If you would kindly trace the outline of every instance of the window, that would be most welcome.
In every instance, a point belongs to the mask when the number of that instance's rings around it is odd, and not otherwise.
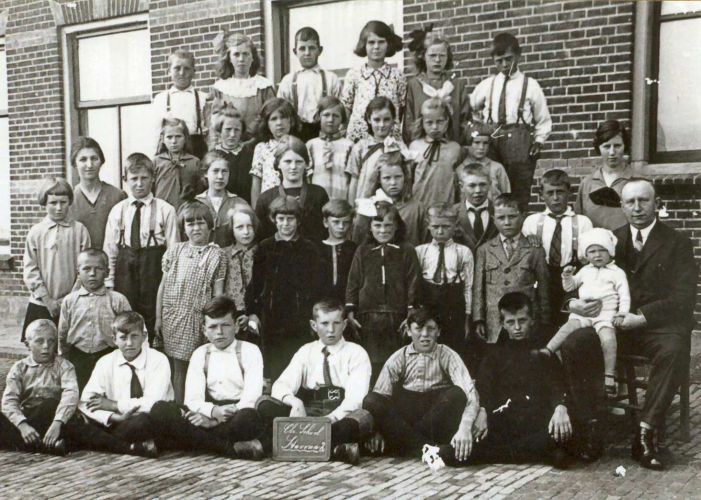
[[[10,245],[10,175],[9,152],[9,130],[8,107],[7,72],[7,62],[4,42],[4,38],[0,38],[0,254],[8,254]]]
[[[277,83],[288,72],[300,69],[298,61],[292,52],[294,45],[294,37],[297,30],[307,25],[318,31],[324,50],[319,60],[320,67],[334,71],[342,78],[350,68],[359,66],[364,61],[353,53],[362,27],[370,20],[381,20],[392,26],[395,32],[401,36],[403,32],[403,8],[401,0],[356,0],[334,1],[302,0],[268,0],[266,7],[266,53],[273,53],[273,59],[267,67],[267,74],[273,76]],[[403,54],[399,52],[386,62],[401,68],[403,64]]]
[[[654,162],[672,162],[701,161],[701,95],[695,91],[701,78],[701,67],[698,48],[701,44],[701,1],[665,1],[653,3],[653,39],[651,69],[651,77],[647,81],[650,88],[650,160]]]
[[[139,18],[125,24],[124,20],[117,20],[120,24],[108,26],[92,23],[88,26],[66,27],[64,32],[68,58],[64,63],[68,92],[69,140],[78,135],[87,135],[97,140],[103,150],[106,160],[101,172],[101,179],[120,187],[124,163],[127,156],[134,152],[141,152],[150,157],[154,154],[156,146],[150,118],[151,85],[150,36],[147,23]],[[77,181],[77,172],[71,172],[72,179]]]

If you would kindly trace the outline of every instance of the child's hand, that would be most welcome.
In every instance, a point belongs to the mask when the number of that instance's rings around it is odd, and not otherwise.
[[[574,272],[574,268],[572,265],[568,265],[566,266],[565,266],[561,274],[562,278],[569,278],[573,276]]]
[[[219,422],[214,418],[210,418],[200,413],[191,411],[185,415],[189,422],[193,425],[204,428],[211,428],[216,426]]]
[[[213,407],[212,414],[212,418],[216,419],[217,421],[222,422],[226,421],[238,411],[236,404],[229,404],[227,405],[218,405]]]
[[[468,340],[470,336],[470,316],[466,315],[465,319],[464,328],[465,334],[463,339]]]
[[[613,326],[618,328],[622,326],[625,316],[625,314],[620,313],[615,315],[614,316],[612,322]]]
[[[356,320],[354,316],[354,312],[349,312],[348,315],[348,319],[351,323],[353,325],[358,329],[362,329],[362,325]]]
[[[527,239],[532,246],[536,246],[537,247],[541,246],[542,243],[540,238],[536,235],[529,235],[528,234]]]
[[[247,319],[246,326],[248,329],[248,331],[257,335],[260,335],[261,325],[261,321],[256,314],[251,314]]]
[[[154,336],[162,341],[163,337],[162,332],[162,320],[159,316],[155,319],[154,326]]]
[[[475,332],[479,338],[480,338],[485,341],[487,341],[486,325],[485,325],[484,321],[479,321],[475,323]]]
[[[116,412],[118,410],[117,406],[115,402],[101,395],[96,394],[91,396],[85,405],[92,411],[101,410]]]
[[[29,424],[26,422],[22,422],[18,428],[22,436],[24,443],[28,445],[37,446],[41,442],[41,438],[37,431]]]
[[[139,408],[140,407],[136,406],[135,407],[126,412],[122,414],[118,413],[112,413],[109,418],[107,423],[118,423],[123,422],[127,420],[136,413]]]
[[[62,422],[57,420],[54,420],[46,432],[44,436],[43,443],[47,448],[53,448],[60,437]]]
[[[383,438],[380,432],[376,431],[375,433],[365,444],[366,449],[372,454],[380,454],[384,453],[385,447],[385,443]]]
[[[54,318],[58,318],[60,314],[60,302],[48,296],[46,296],[41,299],[43,303],[49,311],[50,315]]]
[[[307,417],[306,410],[302,401],[298,397],[288,398],[288,403],[292,407],[289,415],[291,417]]]

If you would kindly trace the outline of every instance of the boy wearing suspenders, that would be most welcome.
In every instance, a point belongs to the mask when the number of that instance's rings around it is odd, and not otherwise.
[[[491,156],[504,165],[510,181],[512,192],[517,199],[522,212],[526,213],[530,197],[530,192],[536,163],[543,145],[552,131],[552,122],[544,95],[540,86],[536,80],[526,77],[518,68],[521,51],[517,38],[508,33],[501,33],[494,38],[492,52],[493,60],[498,73],[482,81],[475,89],[470,97],[471,106],[476,114],[475,119],[493,125]]]
[[[143,316],[149,335],[149,344],[153,345],[157,293],[162,276],[162,257],[167,247],[179,241],[175,209],[170,204],[153,196],[151,189],[155,177],[152,161],[141,153],[134,153],[127,158],[125,178],[130,193],[129,197],[113,207],[108,217],[105,234],[104,250],[109,259],[109,275],[104,284],[123,294],[132,306],[134,310]]]
[[[238,328],[233,300],[225,296],[217,296],[204,306],[205,334],[209,342],[193,352],[188,369],[185,392],[185,409],[172,402],[159,402],[151,409],[151,415],[167,447],[186,450],[202,450],[235,458],[257,460],[263,458],[263,448],[259,440],[263,427],[260,416],[254,407],[257,400],[262,395],[263,381],[263,360],[259,348],[253,344],[235,339]]]
[[[329,95],[340,98],[341,84],[336,74],[330,71],[325,71],[318,66],[318,59],[323,50],[318,32],[309,26],[299,29],[295,36],[295,47],[293,51],[302,66],[302,70],[294,71],[284,76],[280,83],[277,96],[290,101],[301,120],[301,129],[298,136],[304,143],[319,135],[320,126],[316,114],[319,101],[322,97]]]
[[[523,223],[522,233],[534,243],[542,246],[545,252],[549,272],[550,282],[549,290],[551,309],[553,313],[553,324],[555,328],[567,321],[568,314],[561,312],[565,293],[562,286],[561,272],[566,265],[573,265],[576,269],[580,268],[577,258],[578,242],[581,235],[593,228],[592,222],[585,216],[575,214],[572,208],[568,206],[571,187],[569,177],[563,170],[553,169],[544,173],[541,183],[540,194],[546,206],[545,211],[529,215]],[[549,336],[555,332],[547,332]]]
[[[169,55],[169,72],[173,85],[167,90],[156,95],[153,101],[154,117],[154,129],[157,137],[160,132],[163,119],[167,117],[182,119],[187,124],[193,154],[201,159],[207,151],[206,131],[204,124],[204,110],[207,98],[207,94],[197,90],[192,85],[192,80],[195,74],[195,62],[193,54],[180,48]],[[157,147],[156,152],[161,148]]]

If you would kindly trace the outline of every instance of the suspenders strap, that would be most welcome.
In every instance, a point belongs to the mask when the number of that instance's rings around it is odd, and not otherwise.
[[[526,94],[528,83],[528,77],[524,75],[524,79],[518,111],[517,124],[520,120],[525,123],[525,121],[523,117],[523,113],[525,105],[526,98]]]
[[[292,82],[291,86],[293,102],[294,109],[299,113],[299,102],[297,86],[298,71],[295,71],[292,76]],[[320,73],[322,84],[322,91],[321,96],[324,97],[328,94],[327,87],[327,82],[326,78],[325,71],[320,69]]]
[[[572,256],[571,260],[573,263],[577,261],[578,243],[578,218],[575,214],[571,219],[572,241]],[[543,228],[546,216],[544,213],[541,213],[537,223],[537,236],[542,243]]]
[[[239,366],[243,376],[244,374],[244,368],[242,362],[242,345],[240,341],[236,341],[235,352]],[[205,375],[205,379],[207,378],[212,345],[208,343],[205,353],[205,357],[203,370]]]
[[[152,238],[154,246],[156,246],[155,234],[157,215],[156,199],[152,198],[149,226],[149,237],[147,241],[147,247],[150,245]],[[122,205],[119,223],[119,227],[120,233],[119,244],[123,246],[125,245],[125,224],[124,220],[126,215],[126,211],[130,203],[126,203]]]
[[[198,134],[202,135],[201,118],[200,99],[198,91],[194,89],[195,104],[196,110],[196,130]],[[170,92],[166,90],[166,113],[169,114],[171,109],[170,98]]]

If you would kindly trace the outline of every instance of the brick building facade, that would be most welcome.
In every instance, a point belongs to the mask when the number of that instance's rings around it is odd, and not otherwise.
[[[439,23],[453,46],[456,61],[455,74],[466,78],[471,88],[490,73],[489,42],[497,32],[508,31],[518,36],[524,48],[521,68],[541,83],[553,117],[553,132],[546,145],[538,168],[563,167],[575,177],[588,173],[598,161],[590,145],[595,127],[604,119],[617,118],[633,123],[632,162],[655,181],[670,217],[665,221],[685,232],[694,241],[697,260],[701,262],[701,159],[696,152],[676,156],[658,152],[654,143],[650,116],[657,116],[655,78],[658,71],[660,20],[659,8],[647,3],[589,0],[560,2],[425,0],[386,1],[399,9],[401,18],[394,22],[405,34],[427,22]],[[150,40],[150,95],[164,90],[168,86],[167,55],[179,46],[193,52],[197,61],[196,86],[205,88],[214,81],[215,56],[210,41],[221,27],[244,32],[257,43],[267,75],[277,82],[289,65],[288,54],[284,54],[287,21],[297,8],[333,8],[334,2],[255,0],[0,0],[0,37],[4,37],[7,66],[9,145],[9,165],[0,165],[0,173],[6,175],[9,168],[11,210],[8,219],[11,231],[8,255],[2,256],[0,275],[0,303],[7,312],[0,321],[16,324],[23,315],[26,292],[20,272],[25,232],[44,215],[35,201],[35,189],[48,174],[73,177],[67,164],[68,139],[78,133],[71,95],[75,90],[67,74],[75,61],[66,42],[72,32],[84,26],[97,30],[105,23],[117,27],[122,20],[144,24]],[[685,12],[669,19],[699,19]],[[353,47],[358,33],[343,33]],[[697,319],[701,320],[701,307],[697,307]],[[361,6],[363,0],[350,0]]]

